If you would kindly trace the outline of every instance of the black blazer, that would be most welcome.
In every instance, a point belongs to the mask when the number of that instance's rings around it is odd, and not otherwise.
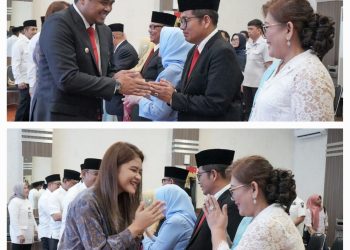
[[[164,69],[161,61],[161,57],[157,56],[159,55],[159,49],[157,49],[154,53],[148,64],[144,66],[142,70],[141,69],[141,74],[146,81],[155,81],[160,72]]]
[[[196,234],[195,232],[196,228],[201,219],[204,214],[202,210],[197,219],[192,236],[186,249],[189,250],[212,250],[211,233],[210,229],[205,218],[202,225]],[[235,235],[238,227],[243,217],[240,216],[237,207],[231,199],[231,196],[229,190],[227,190],[219,197],[218,202],[221,208],[225,204],[227,204],[228,217],[228,221],[227,232],[229,235],[231,240],[233,241]]]
[[[107,76],[112,76],[115,72],[115,68],[111,60],[113,52],[112,34],[110,28],[105,25],[96,25],[96,30],[98,34],[100,47],[100,51],[101,73],[95,62],[92,46],[85,26],[82,19],[71,5],[68,9],[55,13],[46,20],[41,33],[39,41],[41,51],[38,70],[39,76],[37,85],[36,100],[33,100],[33,119],[37,121],[95,121],[100,118],[102,106],[102,98],[110,100],[114,94],[115,86],[115,80]]]
[[[116,68],[117,72],[121,70],[127,70],[131,69],[137,65],[138,61],[138,55],[136,51],[132,45],[126,40],[124,40],[118,47],[115,51],[113,55],[113,62]],[[111,115],[116,115],[120,117],[123,117],[123,108],[122,95],[115,95],[117,96],[113,96],[111,100],[106,102],[105,104],[106,112]]]
[[[232,46],[221,38],[221,34],[218,32],[208,41],[200,55],[189,79],[188,74],[195,48],[195,45],[188,55],[184,68],[181,81],[177,89],[177,93],[174,93],[172,97],[172,108],[178,111],[178,121],[237,121],[241,120],[241,104],[239,96],[241,84],[243,80],[243,75],[237,62],[235,52]]]

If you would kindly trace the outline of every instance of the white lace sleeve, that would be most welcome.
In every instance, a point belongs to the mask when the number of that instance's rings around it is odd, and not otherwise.
[[[308,58],[306,65],[299,65],[302,67],[293,80],[293,83],[291,91],[291,110],[294,115],[294,120],[299,121],[334,121],[334,115],[333,105],[334,95],[334,85],[326,69],[317,58]]]
[[[226,241],[222,241],[219,245],[217,249],[215,250],[230,250],[228,243]]]

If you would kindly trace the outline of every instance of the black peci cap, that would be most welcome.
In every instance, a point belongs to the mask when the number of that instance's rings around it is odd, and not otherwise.
[[[152,13],[151,22],[158,23],[162,24],[166,26],[174,27],[177,17],[174,15],[167,13],[153,11]]]
[[[124,32],[124,25],[120,23],[116,23],[108,25],[110,28],[112,32]]]
[[[189,10],[206,9],[215,10],[213,11],[218,11],[219,8],[220,0],[178,0],[179,11],[181,12]]]
[[[164,177],[174,178],[178,179],[183,180],[185,181],[187,178],[189,170],[188,172],[188,170],[177,167],[171,166],[166,166],[164,169]]]
[[[63,179],[70,179],[80,181],[80,173],[77,171],[68,169],[64,169],[64,172]]]
[[[23,22],[23,27],[27,27],[32,26],[37,27],[37,25],[36,20],[28,20]]]
[[[81,169],[81,170],[86,169],[99,170],[100,168],[101,163],[101,159],[91,158],[86,158],[84,161],[84,163],[80,165]]]
[[[54,175],[50,175],[45,178],[47,184],[54,181],[61,181],[60,175],[58,174],[52,174]]]
[[[208,165],[215,164],[230,165],[232,162],[234,157],[235,151],[226,149],[207,149],[209,150],[204,150],[200,152],[195,155],[196,161],[198,167]]]

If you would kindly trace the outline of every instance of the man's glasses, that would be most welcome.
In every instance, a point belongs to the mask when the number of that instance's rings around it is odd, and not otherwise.
[[[191,17],[184,17],[180,18],[180,22],[181,26],[180,27],[184,29],[188,28],[187,27],[188,22],[192,19],[195,18],[202,18],[200,17],[193,16]]]
[[[161,28],[165,26],[161,25],[156,25],[153,24],[149,25],[149,27],[150,30],[155,30],[157,28]]]
[[[201,176],[205,173],[211,172],[211,170],[207,170],[209,171],[198,172],[197,175],[198,182],[200,180]]]

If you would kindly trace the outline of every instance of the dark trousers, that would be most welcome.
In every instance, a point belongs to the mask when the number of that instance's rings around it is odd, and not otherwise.
[[[11,245],[11,249],[14,250],[31,250],[31,248],[32,244],[18,244],[12,243]]]
[[[57,247],[59,240],[55,239],[51,239],[53,238],[49,239],[49,250],[57,250]]]
[[[49,238],[45,237],[42,237],[41,240],[42,246],[42,250],[49,250]]]
[[[249,87],[243,86],[243,98],[245,105],[244,120],[248,120],[250,115],[253,104],[254,98],[256,93],[258,89],[258,88]]]
[[[15,121],[29,121],[29,117],[30,107],[31,98],[29,92],[29,86],[27,83],[27,88],[25,89],[19,89],[20,95],[20,102],[16,112],[15,119]]]

